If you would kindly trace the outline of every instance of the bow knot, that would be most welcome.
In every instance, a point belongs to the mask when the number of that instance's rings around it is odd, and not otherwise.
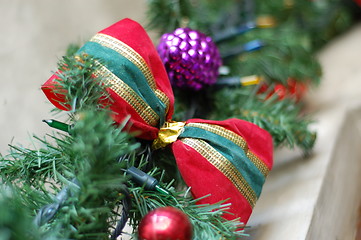
[[[177,140],[179,135],[184,131],[185,122],[182,122],[168,121],[161,127],[158,133],[158,137],[153,141],[152,147],[154,150],[158,149],[163,148]]]

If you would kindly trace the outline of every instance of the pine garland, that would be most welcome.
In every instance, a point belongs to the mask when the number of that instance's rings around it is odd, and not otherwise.
[[[261,95],[251,94],[250,89],[240,88],[238,89],[223,89],[216,94],[215,99],[215,105],[214,118],[221,119],[232,117],[240,118],[254,123],[262,128],[266,129],[272,136],[275,147],[285,146],[289,148],[294,148],[297,146],[301,148],[305,154],[310,153],[314,144],[316,137],[316,133],[308,129],[312,122],[307,115],[300,118],[301,106],[296,104],[290,99],[279,101],[277,95],[265,100],[265,94]],[[229,91],[233,91],[232,98],[229,95]],[[228,101],[233,103],[233,104],[228,105]],[[253,88],[253,91],[257,91],[257,88]],[[229,100],[224,102],[224,99]]]
[[[143,151],[139,142],[131,135],[123,129],[126,123],[119,126],[113,123],[110,112],[105,105],[108,99],[104,93],[107,86],[103,83],[104,79],[95,79],[92,74],[97,68],[93,58],[87,56],[75,57],[65,57],[59,66],[62,72],[58,74],[59,79],[57,91],[62,94],[66,93],[64,107],[72,106],[69,116],[70,134],[62,134],[56,133],[43,138],[33,137],[42,147],[35,149],[12,146],[10,154],[0,158],[0,169],[4,183],[13,184],[21,200],[33,217],[33,222],[38,224],[37,230],[40,235],[39,239],[107,239],[114,234],[114,229],[122,218],[128,217],[133,230],[132,236],[135,240],[137,227],[140,221],[149,210],[162,206],[173,206],[182,210],[189,216],[194,228],[194,239],[238,239],[245,234],[239,228],[243,227],[239,221],[228,221],[221,217],[227,210],[227,204],[219,203],[211,205],[197,205],[195,200],[190,197],[187,190],[176,190],[175,186],[183,186],[181,181],[171,180],[170,176],[174,176],[173,172],[162,171],[151,161],[149,152]],[[131,181],[125,170],[132,166],[143,168],[147,168],[150,176],[160,177],[160,184],[171,194],[160,194],[156,192],[147,190]],[[132,208],[129,214],[116,210],[125,198],[130,198]],[[163,162],[171,163],[172,159],[163,159]],[[47,214],[50,209],[52,214]],[[141,143],[146,145],[150,143]]]

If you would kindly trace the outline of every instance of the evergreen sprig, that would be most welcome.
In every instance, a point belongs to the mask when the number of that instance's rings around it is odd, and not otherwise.
[[[202,199],[193,199],[189,193],[190,189],[180,190],[176,190],[172,181],[166,183],[161,181],[161,185],[171,194],[165,194],[152,191],[148,191],[141,187],[131,184],[129,189],[132,197],[133,206],[137,206],[130,211],[130,223],[135,230],[143,216],[150,211],[160,207],[171,206],[179,209],[188,216],[193,227],[193,240],[201,240],[205,239],[216,240],[220,239],[235,240],[247,236],[241,228],[245,226],[237,219],[230,221],[223,218],[222,216],[227,213],[229,205],[225,201],[213,204],[197,204]],[[154,167],[148,174],[152,176],[161,175],[160,170]],[[207,195],[202,198],[208,197]]]
[[[120,203],[123,198],[122,192],[125,187],[124,183],[129,179],[122,175],[120,169],[124,167],[116,160],[121,156],[130,153],[135,150],[139,145],[132,141],[133,137],[123,130],[122,126],[115,126],[108,112],[88,111],[82,113],[82,119],[76,122],[73,129],[74,133],[74,141],[68,154],[71,156],[73,168],[66,178],[76,178],[79,186],[79,190],[65,201],[64,206],[60,209],[57,217],[50,226],[62,226],[61,234],[67,238],[72,239],[105,239],[111,234],[110,229],[115,226],[115,219],[121,215],[113,211]]]
[[[64,56],[62,60],[58,64],[58,70],[55,74],[57,77],[55,81],[57,82],[54,89],[54,93],[64,97],[63,101],[58,103],[74,112],[85,109],[95,109],[101,110],[107,105],[107,101],[110,101],[108,92],[105,90],[109,85],[105,80],[97,77],[93,74],[100,68],[99,61],[84,53],[78,53],[71,56]],[[73,52],[71,45],[68,49],[69,52]]]
[[[148,29],[158,29],[162,33],[173,31],[176,28],[187,23],[190,18],[193,14],[193,6],[189,0],[148,0],[148,7],[149,5],[148,12],[149,20]],[[162,20],[167,19],[167,22]]]
[[[29,209],[33,209],[33,214],[38,214],[37,218],[39,223],[43,224],[41,206],[57,202],[57,194],[68,188],[65,198],[61,200],[61,206],[57,207],[55,216],[47,223],[40,228],[44,237],[49,234],[56,239],[106,239],[111,234],[111,230],[120,214],[114,210],[121,202],[124,196],[122,192],[125,188],[124,182],[129,179],[121,174],[120,170],[122,166],[117,160],[120,156],[130,154],[139,146],[134,140],[133,136],[123,130],[126,123],[119,125],[114,125],[110,112],[107,108],[104,101],[100,103],[98,99],[107,100],[106,89],[107,85],[92,75],[97,68],[95,60],[83,54],[81,58],[73,57],[65,57],[59,66],[62,70],[58,75],[57,93],[65,96],[66,104],[72,105],[72,110],[69,114],[71,119],[71,135],[50,135],[50,139],[34,137],[43,146],[37,149],[31,149],[13,146],[9,155],[1,158],[0,164],[3,181],[21,186],[28,191],[18,191]],[[30,198],[26,201],[26,197]]]
[[[73,135],[59,139],[54,137],[59,145],[44,140],[40,140],[47,148],[36,150],[14,147],[10,155],[13,159],[1,158],[1,171],[3,179],[6,183],[15,183],[22,188],[17,188],[19,198],[29,211],[34,215],[44,204],[51,204],[55,195],[65,187],[71,187],[71,193],[65,201],[53,220],[41,228],[43,236],[56,234],[56,239],[104,239],[110,235],[110,231],[115,225],[115,221],[120,215],[114,211],[124,196],[122,192],[125,188],[124,182],[129,179],[122,175],[120,169],[125,168],[116,160],[123,155],[129,154],[139,147],[130,134],[123,130],[124,125],[118,126],[114,125],[109,112],[101,111],[83,111],[81,119],[74,124]],[[76,184],[72,183],[70,179],[76,179]]]
[[[325,45],[329,40],[348,29],[352,24],[354,16],[353,17],[353,12],[356,6],[351,3],[351,1],[334,0],[318,1],[288,1],[278,0],[272,1],[256,0],[257,13],[261,15],[272,15],[277,21],[280,24],[284,23],[293,25],[293,28],[307,36],[310,40],[310,46],[313,52],[314,51]]]
[[[0,240],[22,240],[26,239],[33,240],[40,240],[40,233],[33,221],[31,217],[29,209],[23,204],[22,199],[13,189],[10,185],[4,186],[0,186]]]
[[[311,47],[310,38],[303,32],[297,30],[294,26],[286,25],[270,29],[256,29],[236,39],[225,46],[221,45],[221,51],[229,45],[242,44],[253,39],[261,39],[265,46],[260,50],[242,54],[240,58],[226,59],[224,64],[230,67],[230,75],[242,76],[257,75],[262,76],[267,83],[281,83],[287,86],[287,80],[291,78],[299,82],[305,82],[309,85],[318,85],[322,72],[320,64],[313,53]]]
[[[58,177],[57,179],[58,174],[63,175],[67,172],[69,172],[71,167],[71,161],[64,153],[70,152],[68,151],[73,142],[73,140],[69,136],[57,134],[58,135],[48,135],[48,138],[44,137],[42,140],[40,137],[34,136],[33,140],[34,146],[40,146],[34,149],[22,147],[20,146],[10,145],[10,153],[5,156],[0,156],[0,171],[2,178],[5,183],[23,184],[27,184],[37,189],[43,189],[45,184],[49,184],[49,186],[53,186],[55,184],[59,184]]]
[[[232,117],[243,119],[251,122],[268,131],[272,136],[274,141],[275,147],[286,146],[290,148],[298,146],[306,153],[311,151],[317,134],[310,129],[310,125],[312,122],[307,116],[303,116],[300,114],[302,107],[296,104],[290,99],[279,100],[277,96],[266,99],[266,95],[257,95],[253,92],[257,92],[257,88],[247,87],[240,87],[231,89],[225,88],[215,94],[215,109],[213,112],[213,117],[217,119],[222,119]],[[228,93],[232,91],[233,94]]]
[[[124,197],[122,193],[125,189],[124,183],[129,179],[121,174],[120,169],[124,167],[117,161],[120,156],[131,154],[139,146],[130,134],[123,130],[126,123],[119,125],[114,125],[110,112],[107,107],[107,103],[112,100],[108,99],[106,79],[94,77],[94,73],[98,68],[98,61],[85,54],[65,57],[59,65],[59,69],[65,69],[59,75],[59,94],[63,94],[69,105],[71,105],[73,126],[71,131],[72,143],[66,155],[72,162],[71,168],[62,179],[67,182],[71,179],[76,179],[80,189],[64,202],[64,206],[60,209],[58,218],[50,225],[54,227],[64,226],[60,232],[62,237],[74,239],[107,239],[111,234],[110,230],[115,227],[115,220],[120,217],[120,213],[114,211]]]

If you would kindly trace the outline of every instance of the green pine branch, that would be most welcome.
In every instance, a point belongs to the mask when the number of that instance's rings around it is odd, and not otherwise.
[[[194,7],[190,0],[148,0],[148,11],[149,21],[148,28],[153,30],[157,29],[161,34],[172,31],[181,26],[186,24],[194,13]]]
[[[49,136],[42,139],[36,136],[33,138],[34,145],[41,145],[41,147],[33,149],[12,145],[10,145],[10,152],[8,155],[0,157],[0,170],[2,178],[5,183],[23,184],[27,184],[37,189],[43,188],[44,184],[48,184],[52,186],[59,183],[57,176],[59,174],[64,175],[71,170],[71,160],[64,155],[64,153],[69,152],[69,149],[73,142],[71,138],[67,136],[58,134],[60,135]]]
[[[64,206],[60,209],[57,217],[50,226],[62,226],[61,235],[71,239],[106,239],[111,234],[110,230],[115,226],[115,219],[119,217],[119,213],[113,211],[121,202],[124,196],[121,194],[125,187],[124,183],[129,179],[121,175],[121,169],[125,167],[116,160],[121,156],[133,152],[139,146],[133,141],[133,137],[126,132],[120,127],[114,125],[109,113],[96,111],[87,111],[82,113],[83,117],[75,123],[73,130],[74,132],[74,142],[68,154],[72,156],[73,164],[73,169],[69,177],[76,178],[79,186],[79,190],[65,201]]]
[[[306,33],[298,31],[294,26],[287,25],[270,29],[257,29],[235,39],[229,43],[220,45],[220,50],[225,51],[231,46],[245,43],[252,40],[257,39],[261,40],[264,44],[263,48],[254,52],[244,53],[237,58],[225,59],[224,64],[230,67],[230,75],[242,76],[257,75],[261,76],[269,83],[278,83],[287,84],[287,81],[290,77],[299,82],[305,82],[309,85],[318,85],[322,72],[320,64],[311,49],[311,40]]]
[[[62,225],[60,233],[62,237],[74,239],[107,239],[115,225],[116,219],[120,217],[119,213],[114,211],[124,197],[122,193],[125,188],[124,183],[129,179],[121,174],[120,169],[124,167],[117,161],[119,157],[133,153],[139,145],[134,142],[134,137],[122,129],[127,124],[115,125],[111,117],[111,113],[107,108],[108,99],[106,79],[95,78],[93,73],[97,70],[98,66],[95,59],[90,56],[83,54],[72,57],[65,57],[59,65],[59,69],[65,69],[59,75],[59,93],[64,94],[68,104],[72,106],[71,120],[73,121],[73,126],[71,131],[72,143],[68,152],[64,153],[72,162],[72,168],[62,180],[66,182],[70,179],[76,179],[80,188],[73,196],[68,198],[60,210],[57,218],[51,223],[51,227],[57,228]]]
[[[28,208],[33,210],[33,217],[39,211],[42,205],[49,204],[56,200],[55,196],[65,188],[70,188],[69,193],[53,219],[40,228],[44,236],[51,233],[55,234],[57,239],[107,239],[115,225],[115,220],[120,215],[113,210],[119,205],[123,197],[122,192],[125,188],[124,183],[129,179],[122,175],[120,170],[122,166],[117,160],[120,156],[132,153],[139,145],[134,141],[134,137],[122,129],[125,124],[115,125],[111,117],[111,112],[98,99],[106,97],[106,85],[94,78],[92,73],[96,70],[93,59],[83,54],[82,58],[65,57],[59,66],[62,71],[59,75],[59,85],[56,91],[65,95],[66,103],[72,105],[72,112],[70,113],[71,135],[54,135],[43,139],[34,137],[42,146],[37,149],[30,149],[11,145],[11,153],[7,156],[1,157],[0,165],[3,182],[13,183],[23,187],[29,191],[19,191]],[[76,179],[76,184],[72,183],[72,179]],[[27,195],[30,199],[25,201]]]
[[[291,99],[279,100],[276,95],[266,100],[265,101],[266,95],[256,95],[257,88],[247,87],[240,87],[231,89],[227,88],[223,89],[215,94],[215,108],[211,115],[217,119],[222,119],[234,117],[246,120],[253,123],[266,130],[272,135],[275,147],[286,146],[290,148],[299,147],[306,153],[312,150],[315,140],[317,134],[310,129],[311,120],[306,116],[301,116],[301,106],[293,103]]]
[[[114,126],[109,112],[89,111],[83,111],[81,119],[74,124],[72,136],[62,138],[58,146],[43,139],[42,143],[49,147],[36,150],[14,147],[11,154],[11,160],[5,158],[1,159],[1,171],[4,182],[15,183],[23,187],[18,191],[23,203],[35,215],[42,206],[50,204],[57,193],[70,184],[70,179],[76,179],[78,186],[66,200],[54,219],[41,228],[44,235],[59,229],[56,236],[62,239],[98,239],[107,237],[114,226],[119,214],[115,214],[113,210],[119,205],[123,197],[122,192],[125,187],[124,183],[129,179],[121,174],[121,169],[125,167],[116,160],[121,156],[132,153],[139,146],[131,135],[123,130],[122,126]],[[55,159],[49,156],[56,156]]]
[[[41,236],[40,232],[34,224],[30,214],[31,212],[25,206],[21,200],[23,199],[17,194],[10,185],[4,186],[0,186],[0,239],[5,240],[22,240],[26,239],[31,240],[40,240]]]
[[[72,112],[74,112],[86,109],[93,109],[95,108],[99,110],[104,109],[107,105],[109,98],[109,94],[105,89],[110,86],[104,80],[97,77],[93,74],[100,67],[97,60],[86,54],[81,53],[71,56],[64,56],[62,60],[58,64],[59,71],[55,73],[57,76],[56,83],[53,93],[65,96],[64,102],[60,102],[61,105],[70,107]],[[69,46],[68,52],[72,52],[75,50],[69,50],[73,47]]]
[[[224,239],[235,240],[247,236],[241,228],[245,226],[237,219],[232,221],[226,220],[221,216],[227,212],[229,204],[222,202],[211,204],[196,204],[201,199],[194,199],[190,196],[189,189],[181,190],[176,190],[174,185],[179,185],[179,183],[171,181],[167,182],[162,181],[163,175],[160,169],[155,167],[147,173],[151,176],[160,178],[160,185],[171,194],[158,193],[160,192],[145,190],[143,187],[137,186],[130,182],[130,191],[134,208],[130,211],[130,223],[135,230],[143,216],[150,211],[160,207],[171,206],[179,209],[188,216],[193,227],[193,240],[199,240],[208,239],[213,240]],[[136,233],[135,231],[133,237],[136,238]],[[184,189],[184,184],[182,188]]]

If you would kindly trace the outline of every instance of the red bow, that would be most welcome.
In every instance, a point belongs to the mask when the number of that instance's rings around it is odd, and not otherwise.
[[[114,121],[121,123],[126,116],[130,115],[132,124],[131,130],[141,131],[140,139],[153,140],[157,148],[170,143],[180,172],[187,185],[191,187],[192,193],[196,199],[209,194],[211,196],[203,199],[199,203],[215,203],[225,199],[231,203],[230,214],[225,215],[226,220],[240,217],[242,222],[246,223],[259,196],[266,177],[272,166],[273,149],[271,136],[268,132],[251,123],[237,119],[231,119],[223,121],[213,121],[197,119],[192,119],[182,123],[174,123],[170,120],[173,113],[174,96],[164,67],[152,42],[143,28],[137,23],[129,19],[124,19],[99,32],[85,44],[78,52],[80,54],[85,53],[99,60],[100,68],[94,74],[105,79],[111,86],[108,90],[112,98],[111,109],[114,113]],[[60,109],[67,109],[60,103],[64,102],[64,97],[54,93],[57,76],[53,75],[41,88],[51,102]]]

